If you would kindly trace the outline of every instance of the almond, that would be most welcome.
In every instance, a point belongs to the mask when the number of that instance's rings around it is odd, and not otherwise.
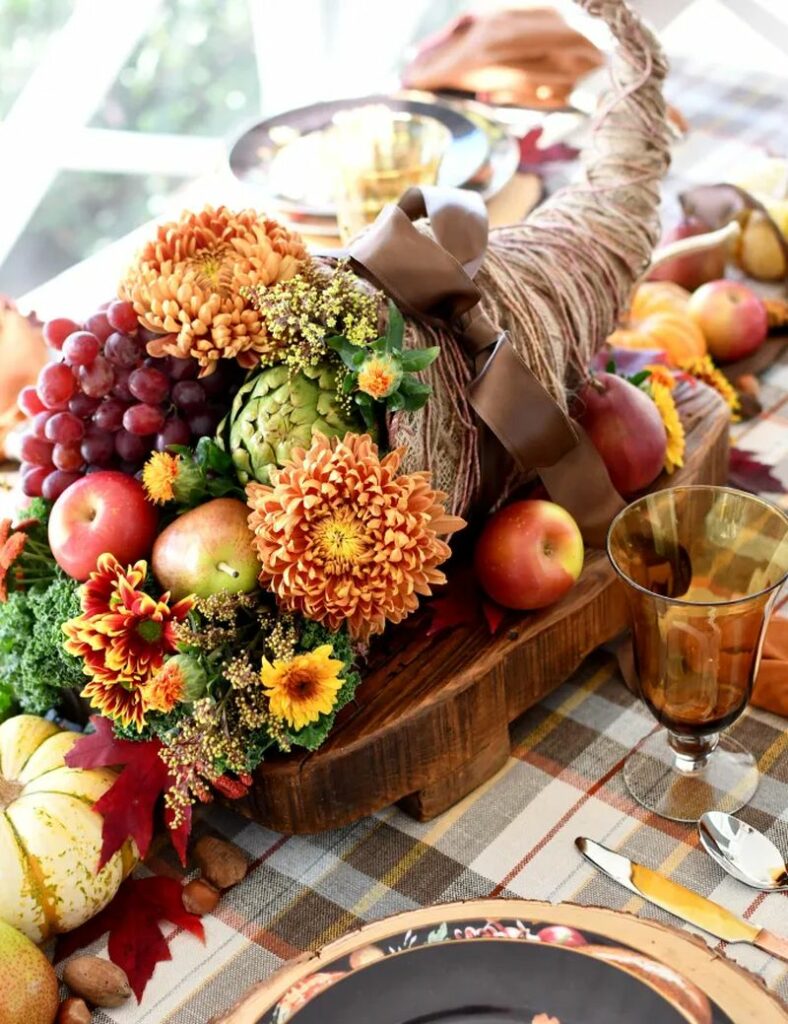
[[[72,991],[92,1005],[109,1008],[118,1007],[130,997],[131,991],[127,975],[120,967],[103,958],[92,956],[78,956],[67,962],[63,972],[63,980]]]
[[[69,997],[60,1004],[56,1020],[58,1024],[90,1024],[92,1015],[90,1010],[82,998]]]
[[[243,880],[248,870],[247,858],[241,849],[234,844],[213,836],[203,836],[197,842],[193,851],[194,859],[200,869],[202,875],[207,881],[220,890],[228,888]]]
[[[215,909],[220,897],[219,891],[213,886],[203,879],[199,878],[188,882],[182,889],[182,900],[184,907],[188,912],[201,916],[211,913]]]

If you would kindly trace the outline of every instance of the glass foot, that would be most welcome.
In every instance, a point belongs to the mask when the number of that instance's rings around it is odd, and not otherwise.
[[[635,748],[625,762],[623,776],[630,794],[642,805],[660,816],[680,822],[697,822],[705,812],[715,810],[734,813],[750,801],[758,786],[759,775],[754,757],[735,740],[723,734],[719,738],[710,737],[698,744],[706,750],[701,756],[683,746],[681,740],[663,728],[647,737]],[[686,744],[692,748],[692,740]]]

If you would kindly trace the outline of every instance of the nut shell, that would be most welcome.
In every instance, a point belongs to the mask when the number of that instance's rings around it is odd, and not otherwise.
[[[248,871],[248,861],[242,850],[234,844],[212,836],[202,836],[193,849],[193,857],[205,880],[220,890],[228,888],[243,880]]]
[[[78,956],[68,962],[63,971],[63,980],[74,993],[84,999],[87,1003],[104,1008],[113,1008],[121,1005],[131,996],[131,989],[127,975],[122,969],[108,960],[94,956]]]

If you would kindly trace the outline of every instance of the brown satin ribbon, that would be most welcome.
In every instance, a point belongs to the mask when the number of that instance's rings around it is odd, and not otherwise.
[[[506,332],[501,332],[480,308],[481,294],[473,279],[482,262],[487,245],[488,227],[486,208],[480,196],[467,191],[426,187],[408,189],[396,205],[387,206],[367,233],[353,243],[348,254],[358,270],[389,294],[403,312],[438,326],[448,326],[457,332],[473,361],[477,375],[468,388],[468,401],[481,421],[525,473],[537,469],[551,497],[573,514],[588,544],[602,547],[610,520],[624,505],[614,488],[601,458],[580,427],[568,418],[518,354]],[[488,449],[481,468],[493,499],[500,490],[500,481],[493,469],[501,466],[500,453]],[[428,216],[436,239],[417,231],[412,221]]]

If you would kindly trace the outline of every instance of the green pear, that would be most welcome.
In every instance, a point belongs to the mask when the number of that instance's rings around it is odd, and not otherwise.
[[[168,526],[157,538],[152,551],[152,569],[160,585],[177,601],[191,593],[204,598],[220,592],[241,593],[256,589],[260,566],[253,543],[253,535],[247,523],[249,511],[242,501],[232,498],[217,498],[184,513]]]
[[[58,982],[54,971],[48,959],[29,938],[7,923],[0,921],[0,1013],[0,1024],[53,1024],[58,1008]]]

